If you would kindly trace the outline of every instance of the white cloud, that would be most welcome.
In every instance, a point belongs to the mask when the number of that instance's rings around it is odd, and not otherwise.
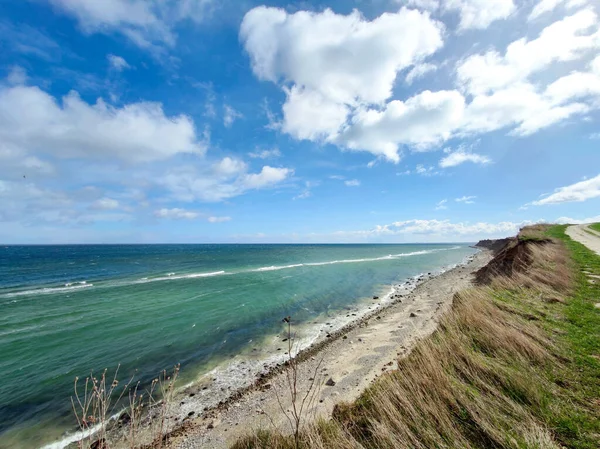
[[[176,220],[181,219],[190,220],[198,218],[201,215],[197,212],[191,211],[179,208],[173,208],[169,209],[167,208],[163,208],[159,210],[156,210],[154,214],[157,218],[172,219]]]
[[[182,166],[170,169],[156,181],[170,192],[170,196],[175,200],[189,202],[197,200],[212,202],[217,202],[240,195],[248,191],[269,188],[279,184],[293,174],[293,170],[286,168],[276,168],[268,166],[264,166],[259,173],[248,173],[248,166],[240,160],[229,158],[224,159],[207,167]]]
[[[131,67],[123,57],[117,56],[112,54],[108,54],[107,57],[110,67],[115,70],[120,72],[121,71],[131,68]]]
[[[158,218],[164,219],[175,220],[187,220],[204,219],[210,223],[221,223],[226,222],[231,220],[231,217],[227,216],[207,216],[204,214],[194,211],[184,209],[180,208],[162,208],[154,212],[154,216]]]
[[[257,150],[253,152],[248,153],[249,158],[260,159],[264,159],[277,158],[281,156],[281,152],[278,148],[274,148],[270,150]]]
[[[435,167],[431,166],[427,167],[422,164],[417,164],[414,171],[417,174],[424,176],[434,176],[439,174],[439,172],[435,171]],[[409,170],[405,171],[407,172],[401,173],[402,174],[410,174]]]
[[[516,8],[513,0],[443,0],[442,7],[447,11],[458,11],[460,16],[459,30],[474,29],[485,29],[494,21],[507,18],[514,12]]]
[[[325,139],[335,134],[345,123],[350,112],[350,108],[344,104],[335,102],[328,99],[318,91],[293,86],[291,89],[286,89],[287,99],[283,107],[284,119],[280,129],[298,139],[316,140]]]
[[[405,101],[395,100],[388,103],[385,109],[381,111],[373,109],[359,110],[353,118],[350,126],[343,130],[335,139],[349,148],[357,150],[362,149],[385,157],[389,160],[396,162],[400,160],[398,149],[399,145],[404,144],[412,145],[416,148],[425,148],[439,143],[450,137],[453,130],[462,123],[465,106],[464,98],[458,91],[444,91],[432,92],[427,90],[412,97]]]
[[[356,179],[351,179],[353,180],[348,180],[344,182],[345,185],[349,187],[357,187],[361,185],[361,183],[360,181]]]
[[[237,111],[232,107],[228,105],[224,105],[224,115],[223,119],[225,128],[226,127],[230,127],[233,125],[234,121],[240,118],[243,118],[243,114]]]
[[[488,95],[477,95],[466,109],[462,132],[466,134],[488,132],[510,126],[517,126],[511,133],[522,136],[531,134],[541,129],[564,120],[574,115],[583,113],[588,111],[589,107],[581,103],[573,103],[565,105],[557,105],[552,99],[537,92],[533,85],[525,83],[518,83],[512,86],[498,90]]]
[[[231,220],[231,217],[225,216],[219,216],[221,217],[215,216],[211,216],[207,218],[210,223],[221,223],[226,222]]]
[[[10,70],[6,80],[8,84],[13,85],[22,85],[26,83],[28,79],[27,73],[22,67],[18,66],[13,66]]]
[[[571,202],[582,202],[594,198],[600,197],[600,175],[568,186],[557,188],[555,192],[539,200],[529,203],[530,205],[541,206],[541,205],[556,204]]]
[[[99,98],[95,104],[89,104],[82,100],[76,92],[71,92],[60,101],[36,87],[18,86],[0,88],[0,133],[4,144],[18,148],[25,152],[45,152],[59,158],[89,157],[99,159],[118,159],[131,162],[144,162],[162,160],[181,153],[204,154],[204,144],[198,139],[192,119],[184,115],[169,117],[164,114],[161,104],[146,102],[127,104],[120,108],[112,107]]]
[[[277,8],[258,7],[245,15],[240,34],[257,77],[280,84],[286,95],[282,120],[277,127],[295,138],[335,144],[342,149],[367,152],[396,163],[401,159],[401,146],[407,146],[413,151],[430,149],[453,137],[468,137],[505,128],[514,136],[527,136],[547,127],[600,108],[600,76],[594,69],[600,62],[592,64],[589,72],[574,72],[544,86],[532,83],[528,77],[547,69],[552,63],[573,61],[587,56],[590,51],[600,47],[600,29],[595,11],[585,9],[549,25],[534,39],[521,38],[511,43],[503,54],[495,50],[469,56],[460,62],[456,70],[458,90],[423,91],[404,99],[391,99],[395,79],[400,69],[412,67],[406,77],[407,84],[437,66],[424,60],[442,46],[443,25],[431,19],[428,13],[404,8],[393,14],[384,14],[369,23],[357,11],[347,16],[338,15],[329,10],[319,13],[301,11],[291,15]],[[440,3],[441,11],[458,10],[465,27],[486,27],[491,21],[509,16],[516,6],[508,0],[470,0],[445,0]],[[456,164],[464,162],[487,163],[490,159],[476,154],[458,153],[443,159],[442,164]],[[433,7],[437,5],[408,2],[409,6]],[[412,39],[403,39],[408,31]]]
[[[538,18],[542,15],[552,11],[562,4],[566,4],[565,6],[568,8],[572,8],[581,6],[587,4],[587,0],[539,0],[534,7],[528,17],[528,21],[534,20]]]
[[[414,219],[412,220],[400,221],[384,225],[378,225],[369,230],[347,231],[339,231],[331,235],[331,240],[346,242],[368,241],[375,242],[391,242],[404,241],[437,242],[476,241],[482,238],[496,238],[516,235],[520,227],[534,223],[529,221],[519,222],[501,222],[497,223],[481,222],[453,222],[449,220],[438,220]]]
[[[435,210],[446,210],[447,208],[447,199],[446,199],[439,201],[436,205]]]
[[[594,59],[590,65],[590,71],[587,72],[575,71],[558,79],[546,87],[544,94],[553,104],[563,104],[575,99],[579,100],[592,98],[597,100],[600,99],[600,55]],[[600,106],[596,103],[596,107]]]
[[[597,215],[597,216],[580,219],[576,219],[568,217],[562,217],[558,218],[558,219],[554,221],[559,224],[584,224],[595,223],[600,222],[600,215]]]
[[[259,174],[245,174],[242,179],[242,185],[247,189],[259,189],[276,184],[282,181],[292,174],[292,170],[285,168],[276,168],[268,166],[264,166]]]
[[[321,183],[320,182],[310,181],[305,181],[305,186],[301,193],[292,198],[295,200],[300,199],[304,199],[308,198],[312,196],[312,188],[317,186]]]
[[[467,204],[472,204],[476,202],[473,200],[477,198],[477,196],[462,196],[464,197],[457,198],[456,197],[455,202],[461,202]]]
[[[94,202],[91,207],[94,209],[105,210],[111,210],[118,209],[120,205],[118,201],[114,199],[104,197],[104,198],[99,199]]]
[[[439,165],[442,168],[447,168],[457,166],[466,162],[470,162],[483,165],[490,163],[491,159],[485,156],[470,152],[468,152],[464,149],[459,149],[451,153],[446,156],[440,160]]]
[[[216,3],[212,0],[106,0],[49,0],[57,9],[77,19],[79,25],[84,32],[89,34],[99,32],[103,33],[116,32],[121,33],[137,45],[144,49],[157,50],[161,45],[174,46],[176,37],[172,30],[178,22],[189,19],[198,22],[203,21]]]
[[[430,63],[422,63],[416,65],[410,70],[406,76],[405,80],[408,85],[412,84],[414,80],[421,78],[430,72],[436,71],[438,67],[434,64]]]
[[[283,84],[287,98],[283,111],[282,130],[298,139],[321,140],[334,140],[354,111],[364,111],[370,105],[380,104],[391,97],[398,71],[420,62],[442,46],[443,24],[431,19],[428,14],[403,8],[396,13],[386,13],[369,22],[356,11],[346,16],[336,14],[328,9],[319,13],[300,11],[291,15],[278,8],[257,7],[247,13],[241,25],[240,36],[251,59],[253,71],[258,78]],[[363,147],[350,143],[351,148],[369,151],[396,159],[393,149],[380,150],[378,146],[367,143]],[[355,137],[354,142],[363,140]]]
[[[440,5],[438,0],[396,0],[397,3],[404,3],[409,6],[423,9],[431,11],[438,9]]]
[[[595,12],[591,9],[585,9],[555,22],[544,29],[538,38],[530,41],[525,38],[518,39],[510,44],[503,55],[495,51],[470,56],[460,63],[457,68],[458,81],[464,90],[475,95],[488,93],[526,80],[529,76],[546,68],[553,62],[577,60],[582,57],[586,51],[596,48],[600,48],[600,32],[598,20]]]

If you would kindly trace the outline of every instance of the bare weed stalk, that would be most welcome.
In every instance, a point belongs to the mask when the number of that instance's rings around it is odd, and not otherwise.
[[[77,377],[74,383],[74,395],[70,398],[80,433],[78,444],[79,449],[107,449],[117,444],[122,440],[131,449],[137,449],[145,446],[142,434],[150,438],[152,447],[161,449],[165,443],[166,421],[175,393],[175,385],[180,368],[178,364],[170,375],[165,370],[153,381],[147,390],[140,392],[140,383],[133,384],[133,377],[127,382],[121,385],[118,379],[119,367],[112,377],[108,377],[108,371],[104,370],[100,377],[95,377],[93,373],[85,379],[85,383],[81,385]],[[124,397],[128,396],[128,404],[123,408]],[[117,432],[119,422],[124,428]],[[143,434],[146,429],[150,434]]]

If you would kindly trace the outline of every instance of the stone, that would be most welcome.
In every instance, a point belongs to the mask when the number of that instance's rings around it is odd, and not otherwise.
[[[325,385],[327,386],[331,386],[331,387],[336,385],[336,383],[331,377],[326,381]]]
[[[417,316],[415,313],[411,312],[410,315],[411,318],[413,318]]]

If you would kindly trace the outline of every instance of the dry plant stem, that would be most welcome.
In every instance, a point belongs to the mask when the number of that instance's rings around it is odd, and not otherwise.
[[[108,428],[113,416],[117,414],[117,408],[121,403],[126,393],[129,398],[129,403],[124,412],[129,415],[128,429],[124,433],[123,437],[129,449],[136,449],[143,445],[140,439],[140,432],[144,409],[148,410],[148,419],[152,441],[152,447],[162,448],[164,444],[164,437],[167,414],[175,392],[175,383],[180,369],[178,364],[170,376],[164,370],[158,378],[154,379],[149,389],[144,394],[139,392],[139,382],[132,387],[133,377],[120,388],[118,378],[119,366],[111,379],[107,379],[107,369],[98,380],[93,374],[87,377],[82,392],[79,386],[79,378],[74,379],[74,394],[71,398],[72,406],[81,435],[77,446],[82,449],[87,449],[93,446],[102,449],[106,449],[114,442],[109,440],[109,436]],[[161,393],[162,399],[158,400],[155,394],[157,387]]]
[[[287,325],[288,357],[286,374],[287,388],[290,396],[291,410],[288,411],[283,405],[278,391],[275,390],[277,402],[279,406],[290,425],[293,434],[295,447],[300,448],[300,433],[302,425],[303,414],[306,408],[310,407],[316,397],[318,391],[315,387],[317,384],[317,373],[323,362],[322,357],[312,373],[311,383],[304,394],[298,391],[299,367],[298,360],[293,354],[298,351],[299,343],[296,338],[296,334],[292,332],[292,325],[290,316],[283,320]]]

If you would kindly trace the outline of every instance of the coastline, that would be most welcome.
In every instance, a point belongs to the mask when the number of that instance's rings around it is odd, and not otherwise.
[[[415,275],[398,284],[382,286],[379,295],[363,299],[347,307],[323,314],[306,323],[294,326],[293,332],[298,334],[299,351],[293,350],[301,367],[299,377],[303,380],[309,379],[316,363],[323,357],[323,367],[334,365],[323,370],[324,382],[332,375],[338,385],[332,388],[320,386],[320,400],[310,415],[329,415],[335,403],[354,399],[367,387],[371,380],[401,354],[407,352],[414,342],[433,331],[436,326],[435,319],[451,301],[452,294],[448,293],[445,298],[435,298],[448,284],[453,291],[465,288],[469,283],[454,289],[455,284],[469,273],[486,264],[491,257],[490,251],[479,248],[478,252],[465,257],[460,263],[441,267],[432,272]],[[202,372],[186,384],[177,388],[175,397],[169,405],[165,423],[170,447],[226,447],[240,435],[251,429],[286,425],[285,417],[277,404],[275,391],[290,395],[281,387],[284,363],[287,358],[286,334],[280,333],[269,335],[229,360],[224,359],[211,370]],[[115,425],[108,429],[116,440],[122,440],[115,447],[126,447],[122,438],[127,427],[117,423],[120,412],[113,417]],[[149,417],[143,420],[137,439],[143,444],[150,444]],[[71,443],[76,434],[69,434],[60,441],[44,446],[48,448],[75,447]],[[355,360],[334,360],[337,353],[347,353],[348,342]],[[390,318],[404,320],[403,326],[394,325],[376,330]],[[375,332],[375,338],[352,335]],[[337,368],[350,364],[355,365],[350,370]],[[363,374],[365,366],[377,368]]]
[[[457,265],[445,271],[417,276],[402,284],[394,285],[386,295],[373,300],[358,312],[347,313],[351,320],[335,330],[320,332],[308,345],[304,345],[298,354],[300,384],[298,389],[305,392],[312,374],[318,366],[322,379],[319,383],[318,400],[308,412],[310,416],[329,416],[335,404],[341,401],[352,401],[381,373],[393,365],[398,356],[409,353],[415,343],[435,330],[439,316],[451,305],[453,293],[470,286],[472,273],[487,264],[492,256],[489,250],[481,250]],[[283,356],[276,354],[268,359],[256,359],[262,368],[255,381],[232,391],[223,386],[217,370],[211,371],[211,387],[204,381],[190,383],[178,393],[169,412],[169,426],[171,430],[168,439],[168,448],[225,448],[250,429],[276,427],[289,430],[289,425],[279,406],[277,397],[287,394],[281,361]],[[243,362],[228,367],[253,373],[257,364],[250,368]],[[334,379],[335,386],[324,386],[325,380]],[[205,396],[210,396],[214,405],[206,406]]]

